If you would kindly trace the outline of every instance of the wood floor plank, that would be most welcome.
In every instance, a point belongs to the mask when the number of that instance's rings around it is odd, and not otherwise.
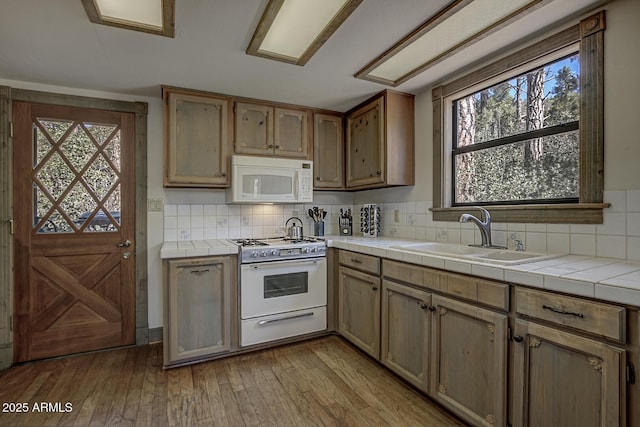
[[[372,426],[458,426],[462,423],[340,337],[331,336],[164,371],[162,345],[158,344],[42,361],[16,366],[0,374],[0,381],[5,380],[13,386],[0,388],[6,401],[46,402],[69,401],[74,405],[71,413],[0,414],[0,426],[154,426],[276,426],[281,427]]]
[[[109,359],[108,363],[102,367],[105,380],[96,390],[95,401],[95,406],[93,410],[90,423],[87,425],[94,426],[102,426],[106,424],[106,420],[111,416],[110,411],[112,406],[112,402],[119,376],[120,369],[126,360],[127,354],[127,350],[119,350],[114,352],[113,358]]]
[[[144,373],[142,382],[140,398],[140,405],[136,417],[136,426],[144,427],[145,426],[152,426],[153,416],[153,405],[155,393],[156,381],[156,372],[158,368],[156,365],[156,349],[157,345],[148,345],[147,359],[145,361]]]

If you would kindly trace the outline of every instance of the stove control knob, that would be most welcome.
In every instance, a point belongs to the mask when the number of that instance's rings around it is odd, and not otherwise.
[[[310,248],[311,253],[312,252],[316,252],[317,251],[317,247],[314,246]]]
[[[254,258],[258,257],[258,252],[256,251],[252,251],[250,255],[253,259]]]
[[[324,246],[320,246],[318,249],[319,253],[320,252],[326,251],[326,247]]]
[[[266,257],[268,254],[266,250],[264,250],[261,252],[261,256],[263,257]]]
[[[307,247],[303,247],[301,250],[302,253],[307,253],[309,252],[309,248]]]
[[[274,256],[278,255],[278,250],[274,249],[272,249],[270,253],[273,257]]]

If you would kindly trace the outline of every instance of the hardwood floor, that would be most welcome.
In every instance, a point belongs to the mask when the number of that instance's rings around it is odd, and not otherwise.
[[[165,371],[162,367],[162,345],[158,344],[30,363],[14,367],[0,373],[1,426],[115,426],[119,425],[132,426],[346,426],[456,426],[465,424],[448,414],[337,336],[332,336],[257,352]],[[16,413],[12,403],[27,409],[26,413]],[[48,404],[50,412],[42,412],[42,402]]]

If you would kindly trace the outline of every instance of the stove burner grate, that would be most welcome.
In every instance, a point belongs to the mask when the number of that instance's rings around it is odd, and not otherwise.
[[[255,239],[237,239],[233,241],[243,247],[254,246],[268,246],[268,244],[262,241]]]

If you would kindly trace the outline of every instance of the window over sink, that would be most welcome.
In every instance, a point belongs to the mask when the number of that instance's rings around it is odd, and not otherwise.
[[[564,30],[451,82],[433,89],[434,155],[434,220],[457,220],[461,212],[476,204],[490,207],[494,220],[504,222],[602,223],[603,202],[603,58],[604,10]]]

